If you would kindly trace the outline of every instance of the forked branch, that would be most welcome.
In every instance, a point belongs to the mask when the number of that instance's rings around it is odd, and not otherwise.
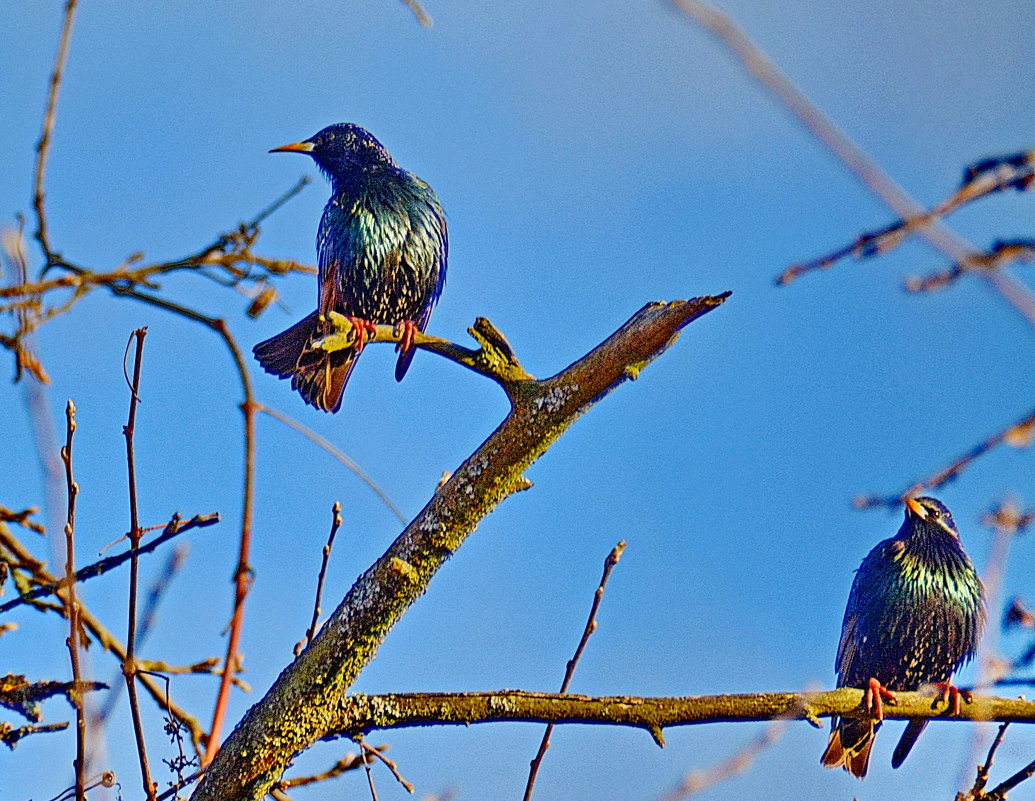
[[[721,305],[730,293],[684,301],[648,304],[595,350],[552,378],[517,380],[507,389],[513,406],[506,419],[444,484],[377,562],[360,577],[312,643],[281,675],[265,697],[249,711],[222,747],[193,796],[196,801],[263,798],[297,752],[332,732],[349,687],[411,604],[424,592],[437,571],[495,506],[510,495],[529,486],[523,472],[590,406],[630,378],[668,348],[686,325]]]

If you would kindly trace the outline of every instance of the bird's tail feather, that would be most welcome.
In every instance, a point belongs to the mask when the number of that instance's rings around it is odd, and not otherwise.
[[[899,768],[910,752],[917,739],[926,727],[928,719],[911,720],[899,741],[892,756],[892,768]]]
[[[266,371],[281,378],[292,378],[292,388],[298,391],[307,403],[321,410],[334,413],[339,409],[345,385],[356,362],[356,352],[350,349],[331,352],[311,347],[311,342],[318,329],[318,315],[314,312],[299,322],[277,335],[254,346],[253,354]]]
[[[842,767],[851,774],[859,778],[865,777],[867,771],[874,735],[880,724],[869,718],[863,719],[842,719],[832,729],[827,747],[821,758],[821,764],[830,768]]]
[[[395,377],[397,381],[401,381],[405,375],[416,352],[416,348],[411,347],[399,355],[395,370]]]

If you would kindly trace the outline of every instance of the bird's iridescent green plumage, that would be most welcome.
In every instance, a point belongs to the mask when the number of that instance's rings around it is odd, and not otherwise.
[[[328,330],[320,318],[331,311],[382,325],[410,321],[423,332],[444,285],[448,250],[446,222],[438,198],[427,183],[398,166],[383,146],[368,132],[355,124],[331,125],[306,141],[276,149],[310,154],[332,183],[332,194],[323,213],[318,233],[319,291],[317,311],[277,336],[255,346],[254,355],[268,372],[290,379],[307,403],[327,411],[336,412],[357,354],[354,349],[328,352],[311,345]],[[395,376],[401,381],[415,352],[411,348],[400,355]]]
[[[835,667],[838,673],[838,686],[865,688],[873,678],[890,691],[913,691],[932,683],[948,682],[956,670],[974,656],[984,618],[983,588],[972,563],[962,547],[954,521],[947,508],[938,500],[923,496],[907,506],[905,520],[895,536],[878,544],[864,559],[855,576],[846,609]],[[865,776],[873,737],[881,723],[868,718],[834,719],[829,744],[821,760],[828,768],[840,765],[858,777]],[[894,753],[893,767],[899,766],[928,721],[911,721]]]

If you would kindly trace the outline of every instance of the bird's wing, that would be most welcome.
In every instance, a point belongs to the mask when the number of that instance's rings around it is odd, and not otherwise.
[[[841,679],[848,674],[857,654],[859,642],[857,638],[856,629],[858,618],[855,614],[849,617],[847,613],[842,625],[842,631],[835,663],[835,670]]]

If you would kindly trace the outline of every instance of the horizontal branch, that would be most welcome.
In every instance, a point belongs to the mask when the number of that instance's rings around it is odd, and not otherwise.
[[[673,343],[684,326],[722,305],[729,294],[647,305],[597,348],[552,378],[509,383],[512,409],[500,426],[437,490],[429,502],[377,561],[358,579],[309,647],[284,671],[261,701],[252,707],[222,747],[192,797],[196,801],[261,800],[297,753],[329,733],[329,726],[350,685],[376,653],[387,634],[413,602],[425,592],[433,576],[495,506],[514,493],[531,486],[523,472],[588,408],[622,383],[633,378]],[[484,329],[479,332],[497,348],[502,348]]]
[[[628,726],[645,729],[663,746],[662,730],[669,727],[724,722],[772,721],[777,719],[806,720],[819,727],[821,718],[836,715],[850,717],[863,715],[862,691],[846,688],[814,693],[768,693],[679,697],[602,697],[503,690],[494,692],[456,693],[415,693],[376,695],[348,695],[337,708],[328,736],[350,737],[376,730],[437,725],[464,725],[503,721],[566,724],[573,723]],[[898,704],[883,706],[886,719],[936,718],[957,721],[1035,722],[1035,702],[975,694],[971,703],[963,703],[959,716],[945,716],[946,705],[921,692],[896,693]]]
[[[478,317],[467,332],[480,344],[478,349],[467,348],[445,339],[417,331],[412,334],[412,346],[441,356],[500,383],[512,399],[517,383],[535,380],[533,376],[524,370],[507,340],[486,317]],[[329,352],[354,347],[360,338],[361,333],[348,317],[332,311],[327,317],[334,331],[317,342],[316,346]],[[384,342],[401,343],[405,334],[403,327],[382,324],[378,325],[366,323],[363,328],[362,337],[365,344]]]

